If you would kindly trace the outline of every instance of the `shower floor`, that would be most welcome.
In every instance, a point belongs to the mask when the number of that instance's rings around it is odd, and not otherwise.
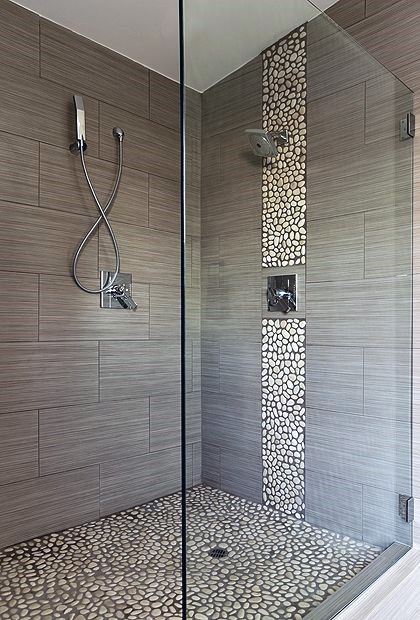
[[[0,620],[44,619],[79,620],[159,618],[175,620],[180,618],[180,493],[172,495],[103,519],[13,546],[0,553]],[[200,486],[188,491],[189,530],[188,617],[197,620],[242,618],[251,620],[300,619],[367,565],[380,553],[381,549],[276,513],[271,510],[208,487]],[[222,559],[213,559],[207,552],[216,545],[228,549],[228,556]]]

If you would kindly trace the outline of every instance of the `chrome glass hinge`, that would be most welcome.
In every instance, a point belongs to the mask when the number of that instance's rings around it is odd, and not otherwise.
[[[413,522],[414,518],[414,498],[410,496],[406,495],[401,495],[400,493],[399,498],[399,513],[401,517],[405,522],[409,523]]]
[[[400,121],[400,140],[402,141],[415,138],[415,115],[409,111]]]

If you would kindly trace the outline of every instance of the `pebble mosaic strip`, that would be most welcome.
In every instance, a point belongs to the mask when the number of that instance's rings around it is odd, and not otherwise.
[[[288,515],[303,519],[304,513],[305,413],[305,341],[306,321],[301,319],[264,319],[262,323],[262,447],[263,469],[263,500],[265,504]]]
[[[271,133],[287,129],[290,135],[289,144],[280,148],[280,155],[275,158],[268,158],[263,161],[263,172],[262,193],[263,197],[262,220],[262,266],[272,267],[304,264],[306,247],[306,138],[307,131],[306,114],[306,26],[302,26],[283,39],[266,50],[263,54],[263,128]]]
[[[180,552],[181,532],[180,497],[178,493],[97,521],[22,543],[0,552],[0,619],[5,620],[125,620],[146,619],[181,620]],[[200,620],[238,619],[253,620],[299,620],[371,562],[381,552],[379,548],[319,528],[215,489],[199,486],[188,492],[188,619]],[[207,552],[216,545],[228,549],[229,553],[224,559],[212,559]]]

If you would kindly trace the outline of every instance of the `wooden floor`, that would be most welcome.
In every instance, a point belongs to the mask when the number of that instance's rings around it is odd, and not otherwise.
[[[392,568],[350,606],[338,616],[338,620],[420,620],[420,547],[409,552]]]

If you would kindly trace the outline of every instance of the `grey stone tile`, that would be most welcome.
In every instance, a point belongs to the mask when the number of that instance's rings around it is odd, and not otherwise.
[[[38,462],[38,411],[25,411],[17,413],[6,414],[0,415],[0,484],[2,485],[37,477],[39,473]]]
[[[203,442],[219,446],[227,450],[247,450],[261,456],[261,404],[255,396],[253,400],[247,395],[237,394],[233,395],[209,393],[203,393],[202,408],[202,426]]]
[[[363,414],[363,350],[354,348],[346,347],[307,346],[307,370],[306,401],[308,407],[317,409],[352,413],[357,414]]]
[[[149,451],[149,402],[147,398],[142,400],[132,401],[124,401],[124,404],[108,403],[47,409],[40,411],[39,435],[40,447],[40,470],[43,475],[99,464],[115,459],[143,454]]]
[[[108,462],[101,466],[101,515],[109,514],[135,506],[179,490],[181,482],[181,457],[180,448],[172,448],[137,457]]]
[[[221,471],[221,466],[220,447],[203,441],[202,446],[202,473],[203,483],[218,488],[220,487]]]
[[[362,536],[362,485],[330,475],[326,472],[313,471],[307,468],[305,475],[305,520],[312,524],[361,540]]]
[[[401,421],[324,411],[308,409],[306,420],[307,424],[306,435],[306,467],[310,470],[320,471],[353,482],[400,493],[410,493],[411,485],[410,424]]]
[[[396,199],[400,201],[399,205],[393,208],[383,209],[367,212],[365,216],[365,277],[369,278],[405,275],[410,276],[412,269],[412,246],[411,242],[412,230],[412,219],[411,186],[410,179],[412,175],[408,166],[405,174],[407,181],[407,190],[399,193]]]
[[[372,416],[394,420],[399,419],[409,423],[411,416],[411,349],[383,349],[365,348],[364,353],[364,413],[368,416]]]
[[[261,342],[256,343],[245,341],[227,341],[225,340],[220,343],[220,391],[224,394],[242,397],[247,396],[255,400],[260,398],[261,390]]]
[[[411,526],[403,521],[399,514],[398,507],[399,497],[397,493],[393,493],[385,490],[367,486],[363,486],[363,540],[369,543],[385,548],[394,542],[399,542],[407,545],[411,545]]]
[[[410,279],[405,277],[396,277],[355,281],[334,282],[318,283],[308,283],[306,292],[308,324],[307,333],[308,344],[347,346],[399,347],[403,348],[411,346],[411,307],[410,296],[411,286]]]
[[[364,213],[350,215],[318,220],[309,220],[308,225],[308,241],[307,254],[308,258],[307,271],[307,282],[319,282],[337,280],[355,280],[364,278]]]
[[[262,503],[262,465],[261,454],[244,450],[237,452],[231,449],[227,450],[222,448],[221,453],[221,489],[225,491],[244,498],[258,503]]]

